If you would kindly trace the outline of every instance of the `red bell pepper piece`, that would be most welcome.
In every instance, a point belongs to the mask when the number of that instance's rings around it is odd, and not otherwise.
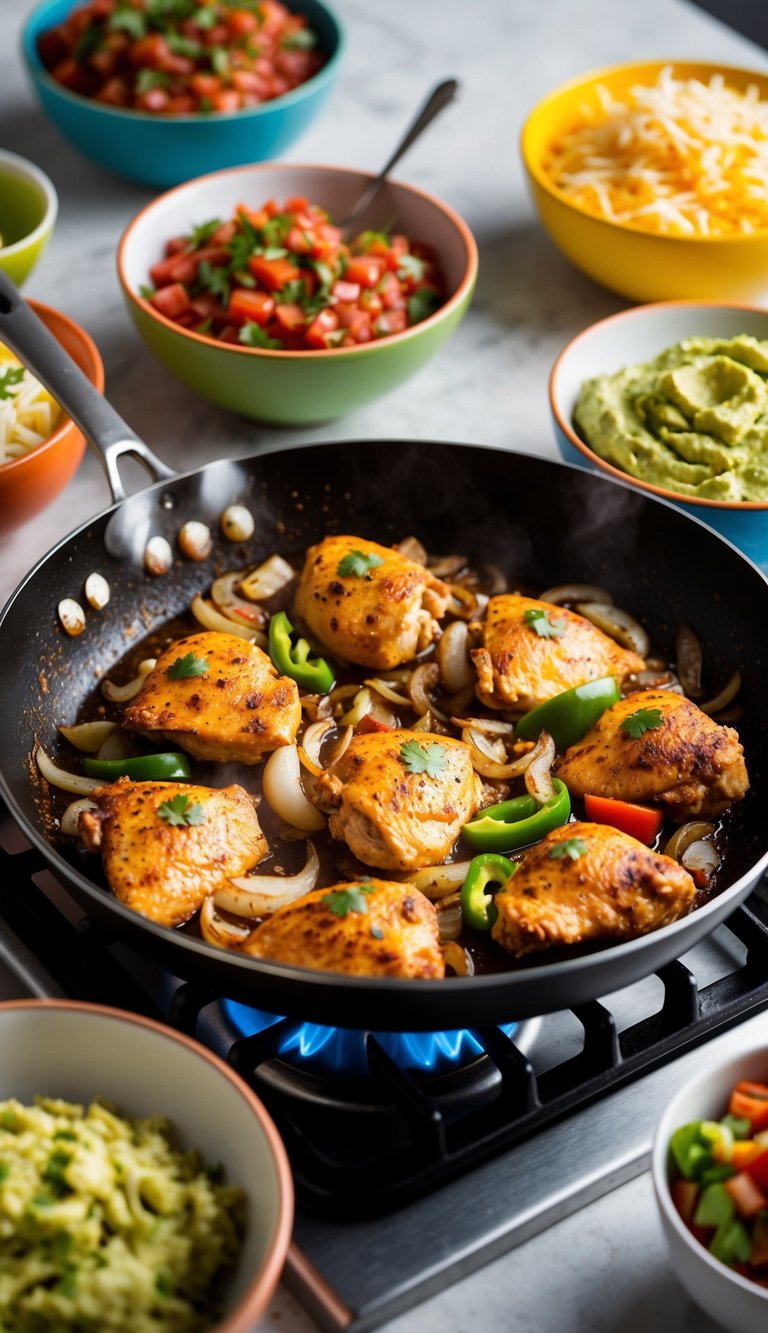
[[[663,814],[659,809],[599,796],[589,794],[584,797],[585,812],[588,820],[598,823],[607,824],[622,831],[647,845],[651,844],[659,832],[663,821]]]
[[[301,276],[300,270],[286,258],[268,259],[261,255],[255,255],[248,262],[250,271],[260,284],[269,291],[275,291],[284,287],[290,282]]]
[[[747,1118],[751,1123],[753,1136],[768,1127],[768,1086],[758,1083],[747,1081],[742,1081],[737,1084],[732,1093],[729,1105],[729,1113],[739,1118]]]

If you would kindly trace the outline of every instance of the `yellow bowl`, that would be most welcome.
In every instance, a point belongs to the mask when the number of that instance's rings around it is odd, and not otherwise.
[[[611,290],[639,302],[679,299],[703,299],[719,301],[757,300],[768,292],[768,228],[755,233],[724,237],[666,237],[598,218],[569,202],[545,174],[541,164],[551,142],[572,126],[582,106],[596,98],[597,84],[621,99],[636,84],[653,85],[663,68],[671,65],[677,77],[708,82],[713,74],[722,73],[728,86],[743,92],[750,83],[758,87],[761,99],[768,100],[768,75],[746,69],[714,64],[667,60],[616,65],[590,72],[560,86],[535,106],[522,128],[521,151],[533,199],[542,223],[555,243],[574,265]]]

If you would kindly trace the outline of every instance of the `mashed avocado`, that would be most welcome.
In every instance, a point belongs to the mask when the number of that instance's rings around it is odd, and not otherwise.
[[[768,501],[768,343],[745,334],[728,339],[692,337],[668,348],[653,361],[624,368],[616,374],[597,376],[582,385],[574,412],[574,423],[581,436],[600,457],[639,479],[694,497],[730,501]]]
[[[12,1100],[0,1102],[0,1330],[4,1333],[196,1333],[216,1323],[220,1278],[234,1267],[239,1252],[244,1208],[242,1191],[216,1183],[195,1152],[178,1153],[169,1142],[169,1123],[160,1116],[128,1121],[98,1102],[87,1108],[41,1097],[33,1108]]]

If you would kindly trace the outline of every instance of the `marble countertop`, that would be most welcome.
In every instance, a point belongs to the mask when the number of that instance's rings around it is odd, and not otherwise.
[[[547,404],[547,379],[553,359],[571,335],[625,304],[572,269],[539,228],[525,190],[516,142],[526,111],[553,85],[588,68],[625,59],[698,58],[766,68],[766,55],[683,1],[550,0],[539,5],[517,0],[386,0],[332,0],[348,29],[349,48],[337,91],[316,123],[285,157],[292,160],[377,168],[432,84],[452,74],[462,81],[461,105],[447,110],[400,166],[399,174],[443,197],[464,215],[479,241],[480,276],[474,304],[456,336],[417,377],[382,401],[323,428],[275,432],[217,410],[168,377],[139,340],[123,308],[114,265],[115,244],[126,223],[151,196],[150,190],[108,175],[73,151],[38,110],[18,58],[18,32],[33,0],[0,2],[0,144],[33,159],[51,176],[60,195],[60,215],[52,242],[28,285],[28,294],[68,312],[94,336],[105,362],[107,395],[132,426],[172,465],[194,467],[210,459],[331,439],[415,437],[463,441],[557,457]],[[386,1333],[460,1332],[482,1325],[487,1333],[640,1333],[646,1330],[713,1333],[716,1327],[689,1302],[667,1263],[647,1175],[622,1187],[386,1327]],[[0,544],[0,603],[48,546],[109,502],[106,484],[96,459],[87,457],[74,482],[50,509]],[[314,1326],[281,1287],[258,1333],[312,1333]]]

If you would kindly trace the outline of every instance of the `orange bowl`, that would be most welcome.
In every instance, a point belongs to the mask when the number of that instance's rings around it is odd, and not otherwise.
[[[64,489],[78,468],[85,450],[85,438],[68,416],[62,415],[54,432],[45,440],[22,456],[0,465],[0,536],[7,534],[47,506]],[[29,301],[31,306],[57,340],[101,393],[104,387],[104,370],[101,358],[94,342],[82,328],[68,317],[52,308],[35,301]]]

